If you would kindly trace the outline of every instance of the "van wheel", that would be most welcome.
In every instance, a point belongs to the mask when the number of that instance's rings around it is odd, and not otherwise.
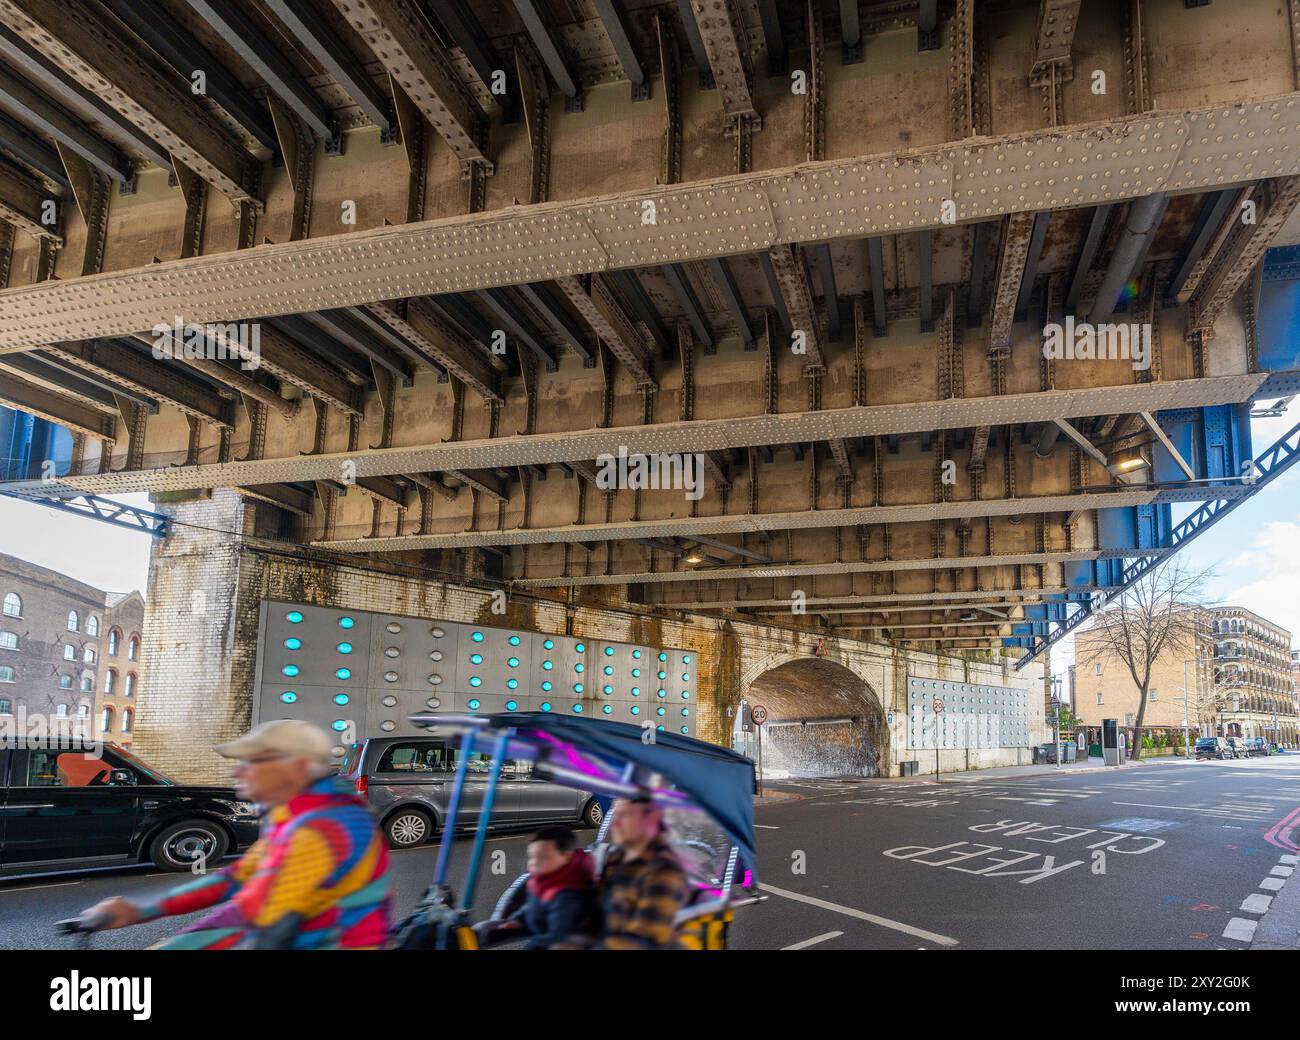
[[[384,824],[385,835],[391,848],[400,849],[415,847],[425,842],[433,831],[432,821],[427,814],[418,809],[403,809],[392,815]]]
[[[197,862],[215,867],[225,855],[229,846],[229,840],[223,828],[212,822],[200,819],[182,820],[163,829],[152,841],[149,848],[149,858],[162,870],[176,872],[191,871]]]
[[[584,807],[581,818],[583,826],[598,829],[602,824],[604,817],[604,811],[598,799],[592,798]]]

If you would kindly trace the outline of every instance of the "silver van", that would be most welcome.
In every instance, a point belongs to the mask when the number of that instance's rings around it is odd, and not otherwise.
[[[424,843],[442,828],[446,820],[447,804],[460,753],[459,747],[437,739],[422,737],[369,738],[350,746],[340,766],[339,774],[362,797],[367,798],[393,848],[410,848]],[[590,792],[576,790],[533,777],[530,762],[508,761],[500,770],[491,829],[533,828],[542,824],[567,823],[598,828],[603,816],[602,803]],[[468,829],[476,825],[489,775],[490,761],[475,751],[468,764],[467,780],[462,799],[459,828]]]

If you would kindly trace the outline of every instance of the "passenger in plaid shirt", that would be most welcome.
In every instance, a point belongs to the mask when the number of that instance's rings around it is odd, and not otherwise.
[[[600,881],[604,919],[602,931],[592,944],[598,949],[665,949],[674,946],[674,917],[688,901],[690,890],[686,874],[663,834],[662,809],[646,798],[615,801],[610,833],[616,846],[610,850]]]

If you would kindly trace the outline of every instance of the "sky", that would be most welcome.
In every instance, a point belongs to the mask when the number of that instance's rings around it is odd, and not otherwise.
[[[1183,552],[1191,568],[1215,568],[1207,592],[1214,601],[1245,607],[1293,632],[1293,646],[1300,645],[1300,463],[1189,544]],[[150,536],[42,506],[0,497],[0,551],[57,570],[109,592],[146,591]],[[1252,427],[1254,454],[1258,455],[1300,420],[1299,397],[1280,418],[1254,420]],[[1073,658],[1073,637],[1052,648],[1052,673],[1063,677]],[[150,510],[147,494],[117,496],[117,500]],[[1180,521],[1190,509],[1175,506],[1174,520]]]

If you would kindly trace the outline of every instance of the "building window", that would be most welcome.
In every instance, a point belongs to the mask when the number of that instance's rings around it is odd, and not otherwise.
[[[1149,690],[1149,699],[1152,700],[1158,699],[1158,689],[1152,686]]]
[[[65,644],[63,650],[63,659],[69,661],[75,660],[76,654],[75,647],[71,644]]]
[[[20,597],[14,593],[9,593],[4,597],[3,606],[3,615],[13,617],[22,617],[22,602]]]
[[[1096,703],[1101,706],[1104,702],[1103,693],[1099,690],[1096,695]]]
[[[1103,666],[1101,662],[1097,662],[1095,665],[1095,674],[1099,675],[1103,674]]]
[[[69,709],[67,704],[59,704],[56,709],[56,717],[61,718],[67,718],[69,713]]]
[[[138,660],[139,654],[139,639],[138,635],[133,635],[130,640],[128,646],[128,660],[133,661]]]
[[[78,705],[77,716],[80,719],[85,719],[89,717],[90,711],[90,705],[84,702]]]
[[[75,632],[79,631],[79,614],[75,611],[70,611],[67,620],[67,629],[70,631]]]
[[[125,734],[130,733],[133,721],[133,712],[129,709],[122,711],[121,732]]]
[[[108,638],[108,653],[112,656],[117,656],[121,635],[118,629],[115,628],[110,631]]]
[[[86,634],[96,637],[99,633],[99,618],[93,614],[87,617]]]
[[[12,715],[12,704],[10,700],[6,698],[0,698],[0,715]]]
[[[95,663],[96,658],[96,653],[93,647],[86,646],[83,651],[83,662],[89,664]]]
[[[0,665],[0,682],[15,682],[15,670],[10,666],[4,665]]]
[[[112,727],[113,709],[106,705],[102,710],[101,717],[101,732],[110,734]]]
[[[111,696],[114,692],[116,682],[117,674],[114,669],[108,669],[105,677],[104,694]]]
[[[137,677],[135,673],[128,673],[126,680],[124,695],[128,697],[134,696]]]
[[[71,676],[67,675],[60,675],[59,680],[59,685],[60,689],[71,689],[73,684],[73,680]]]
[[[89,675],[84,675],[81,680],[80,688],[82,692],[88,693],[93,691],[93,678]]]
[[[19,649],[19,638],[17,634],[10,631],[0,631],[0,649],[8,649],[15,650]]]

